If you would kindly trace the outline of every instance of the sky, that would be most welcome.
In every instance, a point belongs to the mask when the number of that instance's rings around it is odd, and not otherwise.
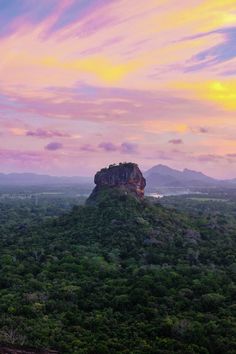
[[[32,172],[56,175],[91,175],[108,164],[128,161],[137,162],[143,171],[160,163],[177,169],[190,168],[218,178],[236,178],[236,0],[19,0],[0,0],[0,172]]]

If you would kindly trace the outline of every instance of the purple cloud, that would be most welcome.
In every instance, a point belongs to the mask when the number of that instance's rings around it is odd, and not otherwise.
[[[57,142],[52,142],[48,144],[45,146],[46,151],[47,150],[54,151],[61,149],[62,149],[63,145],[61,143]]]
[[[208,129],[204,127],[200,127],[199,130],[200,133],[208,133]]]
[[[217,45],[209,48],[203,51],[192,57],[190,63],[194,63],[188,67],[184,70],[186,72],[197,71],[202,69],[216,64],[225,62],[235,58],[236,54],[236,45],[235,47],[236,42],[235,38],[236,34],[236,27],[230,27],[228,28],[222,28],[217,30],[204,33],[201,33],[194,38],[198,38],[218,33],[222,34],[224,37],[224,41]],[[195,37],[188,37],[187,40],[191,40]]]
[[[204,155],[199,155],[197,158],[198,161],[205,162],[215,162],[219,160],[224,159],[224,156],[222,156],[214,154],[202,154]]]
[[[137,144],[129,143],[125,142],[121,144],[120,150],[122,153],[131,154],[136,154],[137,152]]]
[[[95,152],[96,150],[94,147],[89,144],[86,144],[80,147],[81,152],[82,151],[91,152]]]
[[[58,5],[58,0],[41,0],[40,3],[34,2],[27,0],[24,1],[20,0],[11,0],[7,1],[3,0],[0,0],[1,16],[1,20],[0,18],[1,23],[0,36],[5,36],[9,35],[13,33],[17,30],[15,23],[23,18],[25,21],[36,24],[39,23],[51,15]]]
[[[118,149],[117,146],[116,147],[113,143],[107,142],[104,142],[100,143],[98,147],[102,149],[107,152],[117,151],[116,150]]]
[[[136,154],[137,152],[137,144],[136,144],[125,142],[119,145],[114,145],[113,143],[107,142],[101,142],[98,147],[102,149],[107,152],[111,152],[118,151],[121,153],[128,154]]]
[[[42,154],[41,156],[40,152],[30,151],[8,150],[0,149],[0,158],[3,160],[9,160],[25,162],[30,161],[41,161],[42,159]]]
[[[3,111],[11,109],[12,113],[19,115],[34,114],[42,116],[46,118],[55,119],[77,120],[84,121],[86,116],[86,121],[94,121],[97,123],[110,122],[119,120],[120,123],[126,122],[130,123],[135,115],[135,121],[155,120],[158,119],[162,121],[175,114],[176,120],[181,119],[191,111],[192,113],[192,118],[206,115],[207,111],[209,118],[222,112],[216,106],[212,108],[212,104],[189,99],[176,97],[174,92],[170,92],[167,99],[164,92],[147,92],[140,90],[119,89],[110,87],[106,88],[78,84],[77,89],[62,89],[58,87],[48,88],[49,93],[55,95],[62,96],[68,100],[60,104],[41,97],[24,97],[13,94],[14,102],[14,106],[11,100],[4,98],[4,109],[0,101],[0,107]],[[78,111],[81,113],[78,117]]]
[[[69,137],[71,136],[67,133],[61,132],[54,130],[50,130],[40,129],[41,128],[34,130],[28,130],[25,135],[28,136],[42,138],[62,137]]]
[[[96,16],[97,12],[101,9],[101,6],[107,6],[107,2],[102,0],[74,0],[70,2],[65,0],[65,3],[68,3],[64,10],[53,24],[49,30],[47,34],[52,34],[79,21],[81,22],[80,29],[75,34],[80,37],[88,36],[98,30],[103,28],[112,21],[113,24],[113,16],[110,15],[109,12],[104,16]],[[91,14],[93,14],[92,19],[90,15],[89,19],[85,21],[81,21],[82,18],[86,19],[86,16]]]
[[[228,158],[236,159],[236,153],[230,153],[226,155]]]
[[[183,143],[182,139],[172,139],[168,141],[170,142],[168,143],[176,145],[180,144],[184,144]]]

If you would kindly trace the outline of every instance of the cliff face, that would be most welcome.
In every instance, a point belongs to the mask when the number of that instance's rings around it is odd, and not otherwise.
[[[103,168],[103,169],[96,173],[94,180],[96,186],[93,191],[88,200],[88,202],[95,200],[99,192],[105,189],[110,188],[117,188],[125,192],[131,193],[136,197],[140,199],[144,198],[144,189],[146,185],[146,181],[141,172],[137,164],[131,163],[121,163],[118,165],[111,165],[107,168]]]

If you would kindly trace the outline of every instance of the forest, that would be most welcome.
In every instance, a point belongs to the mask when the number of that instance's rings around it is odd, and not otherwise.
[[[82,199],[71,196],[41,196],[37,198],[0,198],[0,344],[21,348],[50,349],[59,353],[72,354],[148,353],[163,354],[175,353],[184,354],[234,354],[236,350],[236,250],[236,199],[232,193],[208,195],[190,195],[158,199],[146,198],[141,202],[132,197],[115,191],[108,193],[104,192],[96,205],[85,206]]]

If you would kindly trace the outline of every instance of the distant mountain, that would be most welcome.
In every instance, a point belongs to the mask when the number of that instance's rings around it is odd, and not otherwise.
[[[31,173],[14,173],[6,174],[0,173],[0,185],[13,186],[23,186],[30,185],[28,186],[41,185],[54,185],[58,184],[62,185],[71,184],[83,184],[92,183],[92,178],[90,177],[82,177],[78,176],[68,177],[60,177],[47,175],[43,175]]]
[[[176,170],[161,164],[156,166],[155,166],[148,170],[144,175],[146,179],[148,188],[163,187],[205,187],[215,185],[219,185],[220,181],[205,175],[201,172],[198,172],[193,170],[185,169],[182,171]]]
[[[226,182],[229,182],[233,184],[236,184],[236,178],[230,180],[226,180]]]
[[[182,171],[177,170],[161,164],[153,167],[144,173],[144,177],[146,178],[147,185],[147,189],[151,189],[159,187],[180,187],[184,188],[195,187],[224,186],[230,186],[234,188],[236,184],[236,178],[228,180],[220,180],[209,177],[202,173],[193,170],[185,169]],[[0,186],[39,186],[65,185],[88,184],[93,184],[93,177],[74,176],[70,177],[64,176],[55,176],[31,173],[12,173],[8,174],[0,173]]]

